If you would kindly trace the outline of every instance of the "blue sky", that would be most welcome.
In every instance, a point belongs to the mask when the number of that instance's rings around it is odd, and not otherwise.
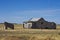
[[[27,20],[31,18],[39,18],[43,17],[45,20],[57,23],[58,24],[60,24],[60,0],[0,0],[0,24],[2,21],[2,23],[6,21],[8,22],[15,23],[22,23],[22,22]]]

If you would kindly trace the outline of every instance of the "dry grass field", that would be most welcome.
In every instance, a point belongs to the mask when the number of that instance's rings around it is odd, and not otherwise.
[[[58,25],[57,24],[57,29],[53,30],[55,29],[24,29],[22,25],[20,24],[14,24],[15,28],[14,26],[15,29],[13,30],[8,28],[6,31],[4,28],[4,24],[0,24],[0,40],[60,40],[60,26]]]

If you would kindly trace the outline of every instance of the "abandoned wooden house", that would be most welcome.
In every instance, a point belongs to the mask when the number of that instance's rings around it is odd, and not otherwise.
[[[23,28],[27,28],[38,29],[56,29],[56,24],[54,22],[50,22],[46,21],[42,18],[32,18],[28,21],[23,22]]]

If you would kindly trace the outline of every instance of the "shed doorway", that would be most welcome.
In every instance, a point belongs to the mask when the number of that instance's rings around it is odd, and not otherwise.
[[[45,27],[45,29],[50,29],[47,27]]]

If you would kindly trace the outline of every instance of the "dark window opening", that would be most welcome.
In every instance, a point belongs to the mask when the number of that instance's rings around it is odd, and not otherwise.
[[[43,22],[40,23],[43,24]]]
[[[26,22],[25,24],[27,24]]]
[[[45,29],[48,29],[48,27],[45,27]]]

